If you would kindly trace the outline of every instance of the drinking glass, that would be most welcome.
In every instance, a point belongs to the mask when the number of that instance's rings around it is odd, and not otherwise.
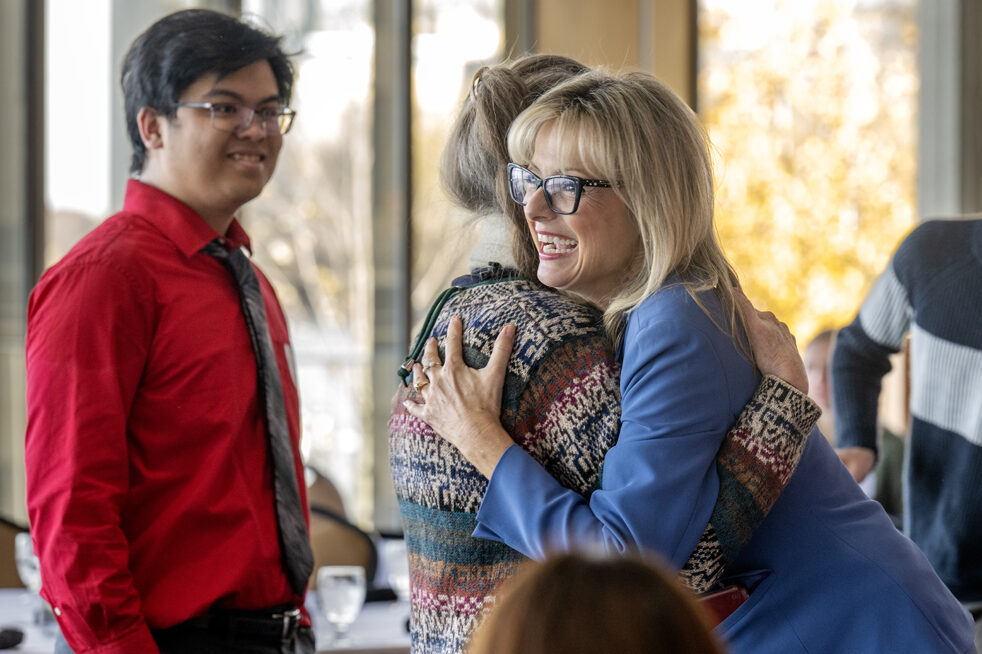
[[[333,627],[335,644],[346,642],[348,637],[348,630],[358,615],[365,600],[366,592],[365,569],[360,566],[322,566],[317,573],[317,591],[322,611]]]
[[[31,612],[34,623],[43,625],[53,622],[53,616],[48,605],[40,598],[40,591],[42,583],[39,559],[34,552],[30,534],[26,532],[21,532],[15,535],[15,562],[18,575],[30,594]]]
[[[387,574],[387,580],[390,587],[397,596],[400,602],[408,603],[410,596],[410,580],[407,547],[404,539],[383,540],[379,545],[380,558]]]
[[[41,587],[40,563],[34,552],[30,534],[26,532],[16,533],[15,540],[15,561],[18,574],[25,587],[34,594],[38,594]]]

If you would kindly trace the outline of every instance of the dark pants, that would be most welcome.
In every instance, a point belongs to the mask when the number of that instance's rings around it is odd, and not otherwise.
[[[315,640],[311,628],[301,627],[291,642],[274,645],[239,642],[228,642],[205,631],[186,629],[175,629],[153,633],[161,654],[313,654],[315,650]],[[74,654],[59,632],[55,645],[55,654]]]

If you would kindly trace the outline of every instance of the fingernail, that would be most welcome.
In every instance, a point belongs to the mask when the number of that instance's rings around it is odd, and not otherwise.
[[[503,330],[507,336],[513,336],[515,332],[515,325],[508,323],[510,324],[506,324]]]

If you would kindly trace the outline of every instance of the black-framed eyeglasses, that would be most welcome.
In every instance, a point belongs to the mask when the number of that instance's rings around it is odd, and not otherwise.
[[[269,135],[280,134],[286,134],[290,129],[296,114],[295,110],[278,105],[255,109],[239,103],[231,102],[182,102],[175,105],[177,107],[185,107],[209,110],[211,119],[211,123],[214,128],[224,132],[237,133],[248,128],[252,123],[254,119],[258,121],[262,129]]]
[[[547,206],[553,213],[564,215],[572,214],[577,211],[583,187],[613,188],[613,184],[605,180],[584,179],[569,175],[554,175],[542,178],[516,163],[509,163],[507,167],[509,193],[513,200],[521,206],[527,206],[526,197],[542,186]]]

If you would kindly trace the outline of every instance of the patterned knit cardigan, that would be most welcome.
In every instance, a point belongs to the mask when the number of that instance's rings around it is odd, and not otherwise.
[[[619,369],[603,330],[600,313],[562,295],[523,281],[506,281],[462,289],[443,306],[430,333],[440,339],[441,355],[449,318],[458,314],[464,323],[464,359],[472,368],[486,365],[495,338],[505,324],[512,323],[518,328],[503,392],[502,423],[511,436],[565,486],[587,495],[599,485],[604,454],[615,442],[619,427]],[[524,556],[500,542],[470,537],[488,481],[451,445],[435,434],[426,424],[407,414],[398,400],[389,423],[390,466],[403,520],[410,561],[412,652],[417,653],[450,653],[462,651],[481,614],[492,606],[497,586],[512,575]],[[720,496],[707,529],[680,577],[698,593],[711,587],[721,575],[725,561],[735,556],[760,524],[796,468],[805,439],[820,414],[816,406],[792,386],[767,376],[725,441],[716,460],[721,481]],[[411,388],[400,392],[412,398]]]

